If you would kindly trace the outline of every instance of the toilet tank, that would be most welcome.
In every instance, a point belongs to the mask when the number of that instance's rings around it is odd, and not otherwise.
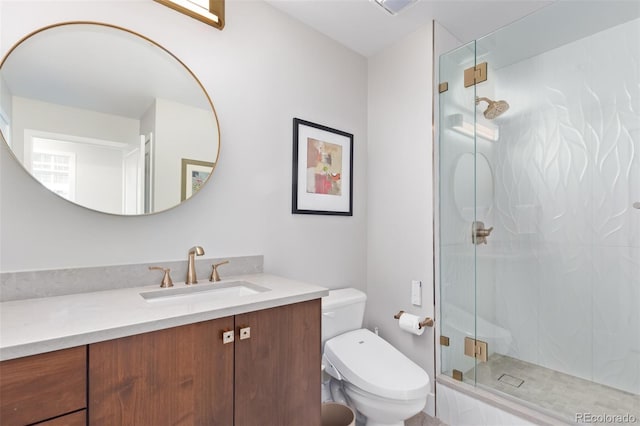
[[[366,294],[359,290],[352,288],[344,288],[329,291],[329,295],[322,298],[322,343],[331,338],[349,331],[362,328],[366,298]]]

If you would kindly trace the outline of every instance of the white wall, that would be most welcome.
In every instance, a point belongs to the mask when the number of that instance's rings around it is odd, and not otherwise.
[[[368,114],[369,122],[368,171],[367,273],[368,293],[366,323],[370,328],[378,326],[381,335],[428,372],[434,390],[434,329],[429,329],[420,337],[400,331],[393,317],[400,309],[421,316],[434,316],[433,288],[432,205],[432,28],[429,24],[369,59],[369,91]],[[411,306],[411,280],[421,280],[423,284],[423,302],[421,307]],[[433,401],[431,397],[429,412],[433,413]]]
[[[5,53],[21,36],[40,27],[57,22],[76,20],[94,20],[123,26],[149,37],[167,48],[189,66],[207,90],[216,108],[221,126],[221,154],[212,181],[184,205],[160,214],[142,217],[111,216],[78,208],[51,194],[30,178],[13,159],[4,145],[0,148],[0,251],[0,268],[2,272],[185,259],[187,250],[199,243],[211,257],[265,254],[265,271],[333,287],[352,286],[364,289],[366,280],[366,139],[367,64],[365,59],[260,1],[227,1],[227,25],[222,32],[152,1],[113,1],[49,2],[3,1],[0,26],[1,54]],[[355,134],[354,163],[354,217],[291,215],[292,117],[299,117]]]

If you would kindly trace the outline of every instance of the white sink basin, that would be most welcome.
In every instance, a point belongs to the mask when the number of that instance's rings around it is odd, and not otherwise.
[[[143,292],[139,294],[148,302],[152,302],[185,301],[189,300],[196,301],[206,298],[213,298],[216,300],[241,297],[256,294],[270,290],[270,289],[245,281],[231,281],[233,282],[213,283],[201,283],[188,286],[182,286],[152,291]]]

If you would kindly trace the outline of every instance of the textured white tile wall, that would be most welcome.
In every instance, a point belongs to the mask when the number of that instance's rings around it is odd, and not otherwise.
[[[640,211],[631,207],[640,197],[640,23],[637,19],[498,70],[490,69],[491,79],[472,90],[463,88],[458,70],[473,63],[474,49],[462,48],[440,60],[441,71],[449,83],[449,92],[441,93],[442,116],[462,112],[473,123],[473,111],[465,109],[475,95],[507,100],[512,108],[503,116],[488,122],[477,112],[478,124],[499,126],[500,140],[494,144],[477,138],[475,149],[490,161],[494,179],[494,204],[488,209],[477,209],[476,218],[495,228],[487,245],[470,245],[470,219],[456,201],[456,180],[463,182],[456,167],[459,157],[474,150],[473,140],[441,125],[445,143],[440,146],[441,301],[441,332],[451,338],[451,346],[442,348],[441,372],[454,368],[466,372],[473,367],[473,360],[461,353],[463,336],[477,333],[478,338],[490,341],[489,352],[497,351],[536,364],[638,394],[640,390]],[[510,333],[510,339],[491,340],[492,324]],[[495,50],[491,38],[477,42],[478,53]],[[509,345],[504,352],[498,350],[500,343]],[[490,54],[482,58],[492,64]],[[470,174],[467,184],[474,185]],[[480,326],[486,320],[488,328]]]
[[[640,197],[640,21],[636,20],[594,35],[495,72],[495,96],[510,101],[511,110],[498,120],[502,137],[495,145],[496,206],[495,227],[488,258],[494,258],[495,280],[478,275],[478,292],[488,291],[495,285],[497,323],[512,332],[513,342],[508,355],[634,393],[640,392],[640,212],[631,206]],[[500,253],[509,253],[503,260]]]

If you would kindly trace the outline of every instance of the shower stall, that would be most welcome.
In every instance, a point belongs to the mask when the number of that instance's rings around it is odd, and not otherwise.
[[[439,374],[450,383],[461,383],[473,392],[481,391],[566,423],[640,420],[640,4],[636,2],[563,2],[559,1],[497,31],[438,57],[438,142],[436,150],[439,210],[438,214],[439,348]]]

